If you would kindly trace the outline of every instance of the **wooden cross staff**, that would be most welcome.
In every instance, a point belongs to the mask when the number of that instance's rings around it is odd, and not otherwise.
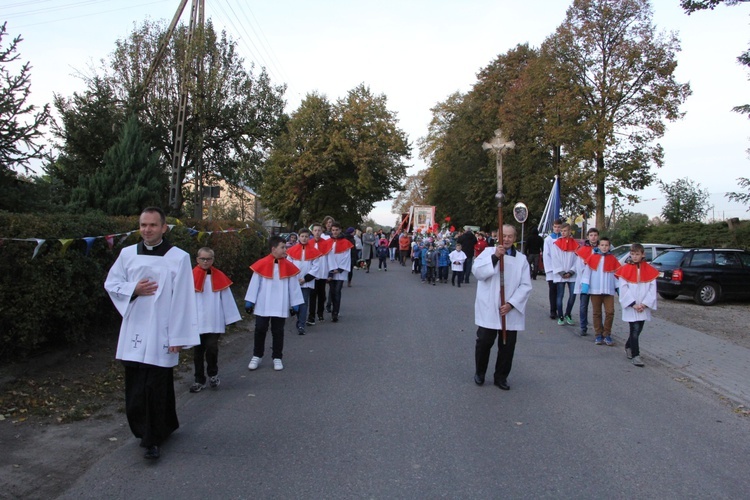
[[[482,148],[485,150],[491,149],[495,152],[496,158],[498,191],[496,195],[498,202],[498,222],[499,228],[498,232],[499,240],[498,244],[502,245],[503,237],[503,217],[502,206],[504,197],[503,192],[503,180],[502,159],[504,151],[515,148],[515,141],[509,141],[503,137],[501,129],[497,129],[493,138],[488,142],[483,143]],[[504,260],[502,257],[499,262],[500,286],[500,307],[505,303],[504,276]],[[505,317],[500,313],[502,329],[502,336],[503,344],[505,344],[507,335],[506,330],[506,322]]]

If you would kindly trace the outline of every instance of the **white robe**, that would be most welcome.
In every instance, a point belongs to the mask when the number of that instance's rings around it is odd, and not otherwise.
[[[331,250],[327,255],[327,266],[329,272],[336,269],[344,270],[331,276],[332,280],[345,281],[347,280],[348,273],[351,268],[351,252],[349,250],[336,254],[336,247],[339,241],[345,242],[345,239],[341,238],[342,239],[336,239]]]
[[[651,321],[651,310],[657,310],[657,294],[656,279],[649,282],[631,283],[623,279],[618,279],[619,289],[619,300],[621,305],[623,321],[627,322],[642,321],[640,320]],[[643,312],[638,312],[630,305],[634,303],[637,304],[644,304],[646,307]]]
[[[253,273],[246,293],[245,300],[254,303],[254,312],[255,316],[288,318],[290,308],[305,303],[298,280],[300,274],[282,280],[279,276],[279,267],[276,262],[273,271],[273,279],[264,278],[257,273]]]
[[[466,254],[462,251],[455,250],[450,253],[449,258],[451,263],[451,267],[452,271],[457,271],[462,272],[464,269],[464,263],[467,258]]]
[[[314,274],[317,279],[327,279],[328,275],[328,264],[327,255],[322,255],[317,258],[318,264],[317,274]],[[320,248],[318,247],[318,243],[313,237],[309,243],[313,245],[316,249],[320,251]],[[326,235],[321,235],[322,240],[331,238],[322,238]]]
[[[570,272],[576,273],[577,263],[576,261],[580,259],[574,251],[563,251],[553,242],[550,250],[552,273],[552,281],[556,283],[563,282],[575,282],[576,278],[576,274],[574,274],[568,278],[563,278],[562,274]],[[545,273],[547,264],[545,260]]]
[[[615,276],[615,272],[604,272],[603,268],[605,261],[605,257],[600,258],[596,271],[592,269],[589,265],[584,265],[581,280],[581,285],[589,285],[588,293],[590,295],[615,295],[618,280]]]
[[[196,300],[198,311],[198,331],[200,334],[207,333],[225,333],[225,326],[241,320],[241,316],[238,309],[230,288],[226,288],[218,292],[213,292],[212,285],[211,275],[206,274],[204,286],[202,292],[195,292]]]
[[[551,253],[554,246],[555,239],[552,238],[552,232],[550,235],[546,236],[544,240],[542,257],[544,266],[545,273],[545,277],[546,281],[554,281],[553,277],[552,254]]]
[[[307,245],[301,254],[302,260],[297,260],[287,255],[287,259],[295,265],[300,270],[300,274],[295,277],[298,282],[309,274],[320,280],[320,262],[325,259],[325,255],[311,260],[305,260],[305,254],[307,250]],[[303,288],[308,288],[312,289],[315,288],[315,280],[311,280],[300,285]]]
[[[495,252],[495,247],[488,247],[476,258],[471,271],[477,281],[477,287],[475,303],[475,324],[481,327],[498,330],[502,328],[500,313],[500,286],[499,263],[493,267],[492,262],[492,256]],[[508,255],[504,256],[505,301],[514,306],[506,316],[506,330],[521,331],[525,329],[525,308],[532,289],[529,266],[526,256],[519,252],[513,257]]]
[[[164,256],[137,255],[137,244],[123,249],[108,274],[104,287],[123,318],[117,348],[116,359],[132,361],[163,367],[172,367],[178,365],[179,353],[168,353],[168,347],[173,346],[189,347],[201,344],[197,326],[197,311],[191,262],[188,254],[177,247],[170,248]],[[131,300],[137,284],[143,277],[159,283],[156,293],[150,296],[139,296]]]

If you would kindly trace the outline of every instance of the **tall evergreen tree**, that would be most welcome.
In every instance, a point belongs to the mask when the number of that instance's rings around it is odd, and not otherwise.
[[[104,154],[103,167],[88,177],[84,176],[80,177],[80,186],[73,190],[71,204],[75,210],[98,209],[110,215],[136,215],[149,206],[160,206],[163,202],[167,189],[167,175],[160,163],[159,156],[144,139],[138,120],[135,116],[131,116],[123,128],[119,142]]]

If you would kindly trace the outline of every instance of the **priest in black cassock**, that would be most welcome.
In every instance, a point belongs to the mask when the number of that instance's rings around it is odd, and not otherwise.
[[[179,426],[176,413],[173,377],[173,367],[178,363],[180,349],[201,344],[197,324],[197,312],[190,255],[162,239],[167,229],[165,213],[158,207],[145,208],[140,217],[140,232],[143,240],[137,244],[124,248],[110,270],[104,287],[123,318],[116,355],[125,368],[126,415],[132,432],[147,450],[145,458],[159,459],[161,443]]]

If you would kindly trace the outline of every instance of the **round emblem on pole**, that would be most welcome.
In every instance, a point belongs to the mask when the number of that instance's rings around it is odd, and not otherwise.
[[[519,223],[523,223],[527,220],[528,216],[528,210],[527,206],[523,203],[519,202],[514,207],[513,212],[515,220]]]

